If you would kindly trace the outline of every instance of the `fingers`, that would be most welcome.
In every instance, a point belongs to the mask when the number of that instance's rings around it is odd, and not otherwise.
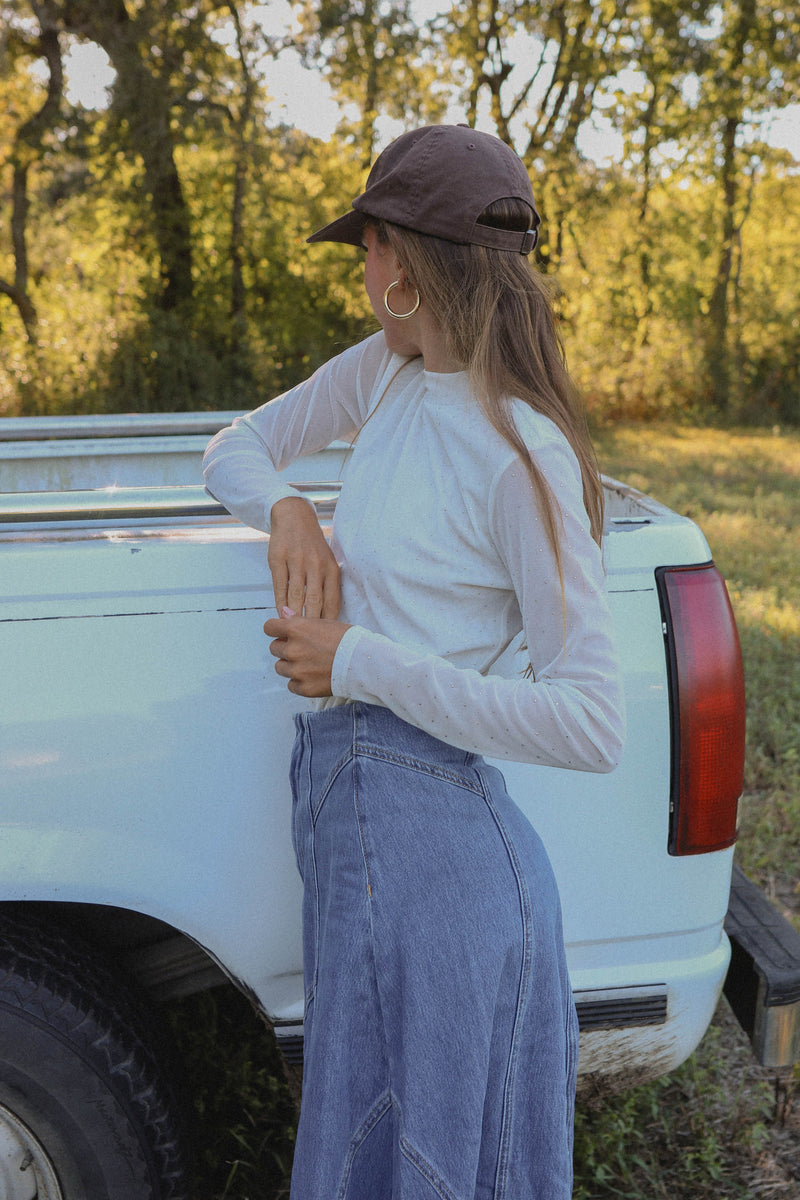
[[[340,609],[340,569],[326,544],[326,559],[321,563],[316,563],[307,568],[302,613],[307,617],[337,620]],[[290,585],[289,594],[289,607],[296,607],[291,603],[292,593]],[[299,614],[301,610],[298,606],[296,610]]]
[[[273,586],[276,608],[279,613],[287,607],[288,593],[288,564],[283,560],[278,561],[273,565],[270,558],[268,558],[273,582]]]
[[[264,633],[272,639],[268,649],[276,660],[275,672],[288,681],[287,686],[291,692],[308,697],[330,696],[331,692],[331,674],[335,655],[340,641],[349,626],[341,622],[302,619],[298,616],[270,618],[264,625]]]
[[[341,580],[339,567],[331,555],[334,569],[330,571],[326,577],[323,590],[322,605],[320,614],[323,619],[335,621],[339,618],[341,606]]]
[[[269,564],[272,577],[276,608],[279,613],[286,606],[297,614],[312,618],[337,619],[340,609],[340,570],[332,553],[323,539],[321,552],[317,547],[302,547],[283,554],[278,546],[270,547]]]
[[[285,624],[291,618],[284,618],[280,620],[273,619],[266,622],[264,626],[264,632],[273,638],[269,645],[269,652],[276,660],[274,667],[276,674],[288,680],[287,686],[290,691],[297,690],[292,680],[294,669],[286,656],[289,651],[289,645],[286,637],[281,637],[280,633],[285,631]],[[284,607],[284,613],[290,611]]]
[[[270,642],[269,651],[276,657],[280,657],[281,653],[280,646],[286,646],[286,637],[288,630],[288,623],[291,618],[285,617],[279,618],[270,618],[264,623],[263,630],[266,635],[274,640]]]
[[[339,567],[322,531],[313,507],[304,499],[297,497],[284,497],[273,505],[271,511],[271,530],[268,557],[278,613],[286,606],[299,615],[314,618],[337,619],[340,606],[340,577]]]
[[[289,557],[287,565],[288,581],[285,604],[296,613],[303,614],[305,606],[306,594],[308,584],[307,577],[307,568],[304,556],[296,553]],[[276,596],[276,605],[278,601]]]
[[[264,623],[264,633],[272,639],[269,645],[269,652],[276,660],[274,667],[276,674],[290,681],[287,685],[290,691],[296,691],[298,682],[294,676],[303,673],[305,665],[303,647],[296,643],[290,646],[289,633],[289,626],[295,615],[285,606],[281,618],[273,618]],[[290,616],[284,615],[291,612]]]

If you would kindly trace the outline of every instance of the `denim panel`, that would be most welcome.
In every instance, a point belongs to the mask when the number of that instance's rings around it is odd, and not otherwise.
[[[450,747],[373,705],[353,704],[300,716],[293,764],[295,846],[304,883],[304,948],[307,995],[304,1091],[292,1186],[292,1200],[562,1200],[571,1195],[571,1147],[577,1028],[565,963],[556,885],[539,837],[507,795],[501,774],[477,756]]]

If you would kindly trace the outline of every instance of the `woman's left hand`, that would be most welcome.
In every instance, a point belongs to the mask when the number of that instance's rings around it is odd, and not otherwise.
[[[287,680],[288,691],[304,697],[326,697],[331,695],[331,673],[336,650],[349,625],[339,621],[293,616],[269,619],[264,625],[264,633],[273,639],[269,647],[270,652],[276,659],[275,672]]]

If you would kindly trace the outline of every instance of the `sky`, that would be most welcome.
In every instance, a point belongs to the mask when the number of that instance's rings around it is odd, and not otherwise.
[[[294,52],[286,50],[279,60],[264,63],[264,77],[274,102],[272,114],[276,123],[284,121],[326,141],[333,135],[341,112],[320,72],[304,68]],[[68,99],[89,108],[105,108],[114,73],[104,50],[91,43],[73,43],[65,58],[66,94]],[[601,113],[597,113],[580,128],[579,147],[586,156],[602,164],[621,158],[622,140]],[[770,116],[760,134],[772,145],[789,151],[800,162],[800,104],[796,104]],[[251,14],[270,32],[290,32],[293,19],[288,0],[273,0],[272,4],[255,6]],[[388,119],[380,119],[377,142],[381,147],[403,130],[401,125]],[[525,59],[534,49],[520,41],[517,51],[518,69],[524,71]],[[488,114],[479,114],[478,126],[492,131]],[[415,0],[421,15],[435,0]],[[635,73],[630,71],[627,86],[636,87]],[[457,110],[448,117],[455,122],[464,118]]]

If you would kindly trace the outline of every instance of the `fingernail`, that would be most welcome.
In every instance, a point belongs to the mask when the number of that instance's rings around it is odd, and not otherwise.
[[[281,609],[281,617],[285,619],[290,618],[296,615],[294,610],[291,609],[284,605]]]

